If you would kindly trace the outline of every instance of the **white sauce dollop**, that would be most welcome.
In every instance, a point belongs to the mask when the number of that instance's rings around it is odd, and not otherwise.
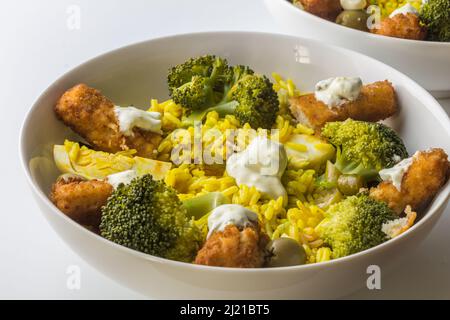
[[[401,186],[402,180],[404,175],[408,170],[413,161],[414,156],[409,158],[404,159],[391,168],[382,169],[379,173],[380,176],[383,181],[387,181],[392,183],[396,188],[399,191],[401,191]]]
[[[258,219],[257,214],[250,210],[240,205],[234,204],[226,204],[217,207],[213,210],[208,218],[208,239],[214,232],[223,231],[227,225],[234,225],[239,228],[244,228],[250,225],[257,223]]]
[[[358,77],[336,77],[323,80],[318,82],[315,87],[315,98],[325,104],[330,108],[339,106],[348,101],[352,101],[356,100],[359,96],[361,91],[362,84],[362,80]]]
[[[413,14],[418,15],[419,13],[409,2],[402,6],[403,7],[398,8],[392,12],[389,16],[389,18],[393,18],[395,15],[402,14],[412,13]]]
[[[112,185],[114,189],[118,188],[120,184],[124,184],[125,185],[129,184],[132,180],[138,176],[135,170],[127,170],[125,171],[113,174],[107,176],[107,182]]]
[[[227,173],[235,179],[238,185],[243,184],[258,189],[263,195],[277,200],[281,195],[285,204],[287,203],[287,193],[280,179],[286,169],[287,163],[287,155],[284,146],[265,137],[256,137],[247,147],[243,152],[233,154],[227,159],[226,166]]]
[[[366,0],[340,0],[340,3],[343,9],[346,10],[360,10],[365,8],[367,4]]]
[[[125,107],[115,106],[114,111],[118,120],[119,124],[120,130],[125,136],[133,136],[133,128],[137,127],[138,128],[160,134],[162,134],[161,127],[161,114],[158,112],[150,112],[133,107]]]

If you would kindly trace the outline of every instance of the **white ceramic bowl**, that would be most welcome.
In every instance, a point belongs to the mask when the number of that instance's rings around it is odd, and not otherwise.
[[[450,153],[450,121],[437,102],[421,87],[401,73],[373,59],[354,52],[322,44],[315,41],[285,35],[239,32],[216,32],[183,35],[152,40],[125,47],[100,56],[81,65],[58,79],[40,96],[27,115],[21,133],[20,151],[24,169],[35,198],[47,220],[63,240],[76,252],[90,264],[113,279],[150,297],[157,298],[275,298],[332,298],[345,295],[366,284],[366,270],[369,265],[375,264],[380,266],[384,276],[400,257],[409,253],[426,237],[442,213],[450,193],[450,185],[446,186],[435,199],[421,220],[410,230],[397,238],[372,249],[334,261],[319,264],[270,269],[235,269],[208,267],[171,261],[137,252],[110,242],[88,231],[62,214],[49,200],[48,195],[52,183],[58,174],[52,160],[51,151],[53,144],[62,143],[65,138],[74,135],[54,116],[53,107],[58,97],[66,90],[80,81],[99,89],[118,104],[148,106],[150,98],[167,98],[167,90],[165,81],[168,68],[190,57],[208,53],[216,54],[228,58],[230,63],[250,65],[258,72],[270,75],[273,70],[294,79],[303,90],[311,89],[318,80],[337,75],[350,75],[361,76],[364,82],[388,79],[395,85],[403,109],[400,115],[388,121],[404,139],[410,152],[438,145]]]
[[[450,97],[450,43],[408,40],[377,35],[345,27],[318,17],[296,7],[286,0],[265,0],[266,5],[272,15],[284,28],[286,32],[293,35],[315,39],[319,41],[340,46],[366,54],[392,66],[412,78],[436,97]]]

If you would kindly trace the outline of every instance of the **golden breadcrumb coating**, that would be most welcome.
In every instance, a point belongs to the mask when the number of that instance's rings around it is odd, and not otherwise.
[[[86,181],[77,179],[70,179],[66,180],[60,179],[53,184],[53,185],[50,197],[53,203],[64,213],[72,219],[81,224],[93,229],[97,230],[100,223],[101,215],[101,209],[106,203],[113,190],[113,187],[105,181],[93,180]]]
[[[418,211],[424,208],[430,202],[440,189],[446,182],[448,178],[450,166],[446,153],[441,148],[436,148],[429,151],[422,151],[413,157],[413,161],[403,177],[400,191],[390,182],[386,181],[382,182],[376,187],[370,189],[370,196],[378,200],[386,202],[390,208],[399,214],[403,212],[406,206],[410,204],[412,211]]]
[[[194,263],[204,265],[225,267],[248,268],[257,268],[263,266],[265,256],[264,251],[265,246],[268,242],[266,237],[253,227],[246,227],[241,231],[234,225],[229,225],[223,231],[213,233],[207,240],[202,248],[198,252]]]
[[[301,0],[301,3],[306,11],[312,14],[320,17],[334,22],[341,11],[343,10],[340,4],[340,0]]]
[[[381,35],[399,38],[417,40],[424,40],[427,34],[426,27],[420,24],[420,20],[418,16],[411,13],[405,14],[398,14],[392,17],[393,18],[388,17],[382,20],[379,28],[375,28],[371,29],[371,32]]]
[[[356,120],[375,122],[388,118],[398,112],[398,104],[394,88],[390,82],[386,80],[376,82],[362,86],[360,96],[354,101],[349,101],[338,107],[330,108],[323,102],[316,100],[314,93],[295,97],[290,99],[290,110],[298,122],[311,127],[318,131],[328,122],[335,121],[342,121],[348,118]]]
[[[133,136],[126,136],[121,133],[117,118],[114,111],[114,104],[97,90],[89,87],[84,84],[79,84],[65,92],[57,102],[55,109],[55,113],[64,123],[70,127],[96,149],[112,153],[130,149],[136,149],[138,156],[153,158],[155,157],[155,148],[163,138],[158,134],[141,130],[137,128],[133,129]]]

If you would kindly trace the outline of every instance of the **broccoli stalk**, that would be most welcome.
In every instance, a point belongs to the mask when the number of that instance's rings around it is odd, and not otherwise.
[[[178,198],[174,190],[166,186],[163,182],[153,180],[152,175],[145,175],[134,179],[129,185],[121,185],[112,194],[103,208],[100,227],[100,233],[105,238],[121,245],[149,254],[180,261],[192,262],[203,240],[202,232],[198,229],[193,220],[189,220],[186,209]]]
[[[336,146],[337,150],[335,166],[341,173],[346,174],[362,176],[368,181],[375,177],[381,169],[392,167],[401,160],[409,156],[402,141],[394,130],[380,123],[374,123],[347,119],[346,121],[340,122],[330,122],[326,124],[322,130],[322,135],[331,143]]]
[[[421,7],[420,18],[421,22],[427,26],[427,31],[428,39],[434,41],[439,41],[446,42],[450,41],[450,0],[429,0]]]
[[[204,104],[199,107],[181,103],[180,104],[185,107],[190,107],[191,113],[183,119],[183,126],[189,126],[193,125],[195,121],[202,121],[208,112],[215,111],[221,116],[224,116],[228,114],[233,114],[240,103],[231,97],[231,94],[234,90],[234,86],[245,76],[254,74],[253,70],[245,66],[239,65],[229,69],[229,72],[226,77],[221,77],[228,80],[222,83],[221,97],[220,101],[214,101],[214,99],[209,99],[209,105],[205,107],[208,104]]]
[[[342,201],[330,206],[325,214],[325,218],[316,226],[315,231],[324,241],[328,245],[332,248],[333,258],[339,258],[365,250],[380,244],[388,240],[387,236],[382,230],[382,225],[388,221],[394,220],[399,217],[384,203],[371,198],[363,193],[356,196],[351,196]]]
[[[198,110],[191,112],[188,116],[183,118],[182,125],[186,127],[193,126],[196,121],[202,121],[209,112],[215,111],[222,117],[229,114],[233,114],[239,104],[237,101],[229,101],[231,102],[222,103],[212,107],[202,110]]]
[[[215,111],[221,116],[232,114],[242,123],[249,123],[252,128],[259,128],[270,129],[275,121],[279,106],[277,95],[273,89],[272,84],[265,76],[253,75],[247,75],[243,77],[227,91],[222,100],[216,105],[205,109],[192,112],[189,116],[184,119],[183,123],[188,126],[193,125],[194,121],[200,121],[205,117],[208,112]]]

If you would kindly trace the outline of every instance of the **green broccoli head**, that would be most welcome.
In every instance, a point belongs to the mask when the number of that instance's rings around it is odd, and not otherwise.
[[[217,58],[213,55],[206,55],[198,57],[191,58],[181,64],[172,67],[169,71],[167,80],[168,82],[169,91],[172,92],[172,90],[177,88],[191,81],[192,77],[197,76],[206,77],[210,77],[213,71],[214,67],[216,63],[225,66],[225,69],[228,69],[226,60],[221,59]]]
[[[222,116],[233,113],[241,123],[248,123],[254,128],[271,128],[275,121],[279,106],[278,97],[273,88],[273,84],[264,76],[256,75],[252,69],[247,66],[239,65],[229,67],[226,60],[215,56],[209,55],[190,59],[184,63],[174,67],[169,72],[168,79],[169,91],[173,100],[184,107],[188,113],[184,120],[184,125],[190,126],[196,121],[201,121],[208,112],[216,111]]]
[[[279,109],[279,104],[278,97],[273,88],[273,85],[267,77],[259,75],[246,73],[244,76],[242,73],[236,76],[239,80],[233,85],[230,88],[219,103],[211,107],[205,109],[192,112],[189,116],[184,119],[184,124],[188,126],[193,124],[196,121],[201,121],[208,112],[215,111],[221,116],[229,114],[233,114],[242,124],[247,123],[253,128],[259,128],[270,129],[274,123]]]
[[[231,83],[230,81],[228,89],[232,88],[235,85],[243,78],[248,75],[254,75],[254,72],[250,67],[242,65],[235,65],[237,66],[233,66],[231,70],[232,74],[231,79],[230,77]]]
[[[349,197],[342,201],[330,206],[326,212],[325,217],[322,221],[315,229],[318,234],[332,249],[334,258],[342,257],[365,250],[385,242],[388,238],[382,230],[382,224],[397,218],[396,214],[384,203],[371,198],[364,194]]]
[[[344,121],[327,123],[322,130],[322,135],[337,147],[336,163],[335,164],[337,169],[344,174],[353,174],[362,176],[367,179],[374,178],[381,169],[391,167],[402,159],[408,157],[407,151],[402,141],[394,130],[380,123],[373,123],[348,119]]]
[[[278,96],[274,90],[273,85],[267,77],[258,75],[248,75],[240,79],[230,92],[230,96],[231,100],[235,100],[239,103],[235,109],[234,114],[241,123],[249,123],[252,128],[259,128],[270,129],[275,121],[279,108]]]
[[[166,186],[163,182],[153,180],[152,175],[146,175],[134,179],[129,185],[121,185],[111,195],[107,203],[102,209],[102,214],[100,228],[101,235],[105,238],[119,244],[145,253],[176,260],[189,262],[193,260],[202,240],[202,235],[199,229],[187,218],[186,210],[178,198],[174,190]]]
[[[450,41],[450,0],[428,0],[422,7],[420,13],[420,18],[421,22],[427,26],[428,34],[428,39],[434,41],[439,41],[446,42]]]
[[[232,72],[226,60],[212,55],[207,55],[195,58],[192,58],[181,64],[174,67],[169,71],[167,80],[170,94],[174,102],[178,103],[191,110],[201,109],[213,105],[219,101],[224,90],[224,86],[231,81],[232,76]]]
[[[209,78],[198,76],[193,76],[190,81],[173,90],[172,94],[172,98],[175,102],[184,106],[189,106],[193,110],[202,109],[214,103],[215,94]]]

